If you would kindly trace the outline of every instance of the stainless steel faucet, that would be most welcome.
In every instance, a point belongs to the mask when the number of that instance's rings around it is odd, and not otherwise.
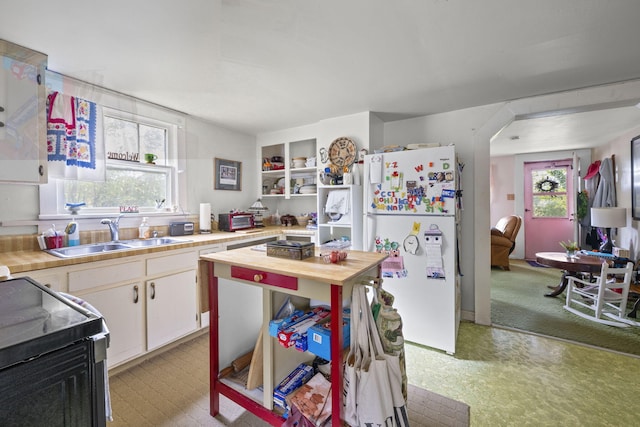
[[[106,218],[101,220],[101,224],[105,224],[109,227],[111,234],[111,241],[118,241],[119,239],[119,221],[123,216],[124,215],[119,215],[116,219],[112,220],[113,219]]]

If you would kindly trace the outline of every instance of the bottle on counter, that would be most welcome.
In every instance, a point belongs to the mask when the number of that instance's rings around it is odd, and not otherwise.
[[[65,230],[67,237],[67,242],[68,246],[76,246],[80,244],[79,229],[78,223],[74,219],[67,224]]]
[[[150,237],[151,237],[151,232],[150,227],[148,224],[148,217],[143,217],[142,222],[139,227],[139,238],[142,239],[146,239]]]

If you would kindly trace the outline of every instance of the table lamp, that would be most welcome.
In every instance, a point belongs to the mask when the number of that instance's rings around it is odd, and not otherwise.
[[[613,246],[611,236],[611,228],[614,228],[626,226],[626,208],[616,207],[609,207],[607,208],[591,208],[591,224],[593,227],[604,228],[606,232],[606,240],[600,245],[599,252],[611,254],[613,250]]]

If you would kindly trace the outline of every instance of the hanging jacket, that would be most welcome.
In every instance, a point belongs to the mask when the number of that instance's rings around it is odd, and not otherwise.
[[[602,160],[599,171],[600,175],[600,181],[598,185],[592,206],[595,207],[616,207],[616,197],[614,175],[612,162],[610,158],[606,158]]]

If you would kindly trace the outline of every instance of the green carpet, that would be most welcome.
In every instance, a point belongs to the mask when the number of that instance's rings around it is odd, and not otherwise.
[[[491,318],[494,325],[509,327],[595,346],[640,356],[640,327],[618,328],[587,320],[568,312],[562,308],[565,302],[566,293],[554,298],[543,296],[549,292],[548,285],[554,286],[558,284],[561,276],[560,270],[552,268],[537,268],[531,266],[522,260],[511,260],[511,271],[491,268]]]

